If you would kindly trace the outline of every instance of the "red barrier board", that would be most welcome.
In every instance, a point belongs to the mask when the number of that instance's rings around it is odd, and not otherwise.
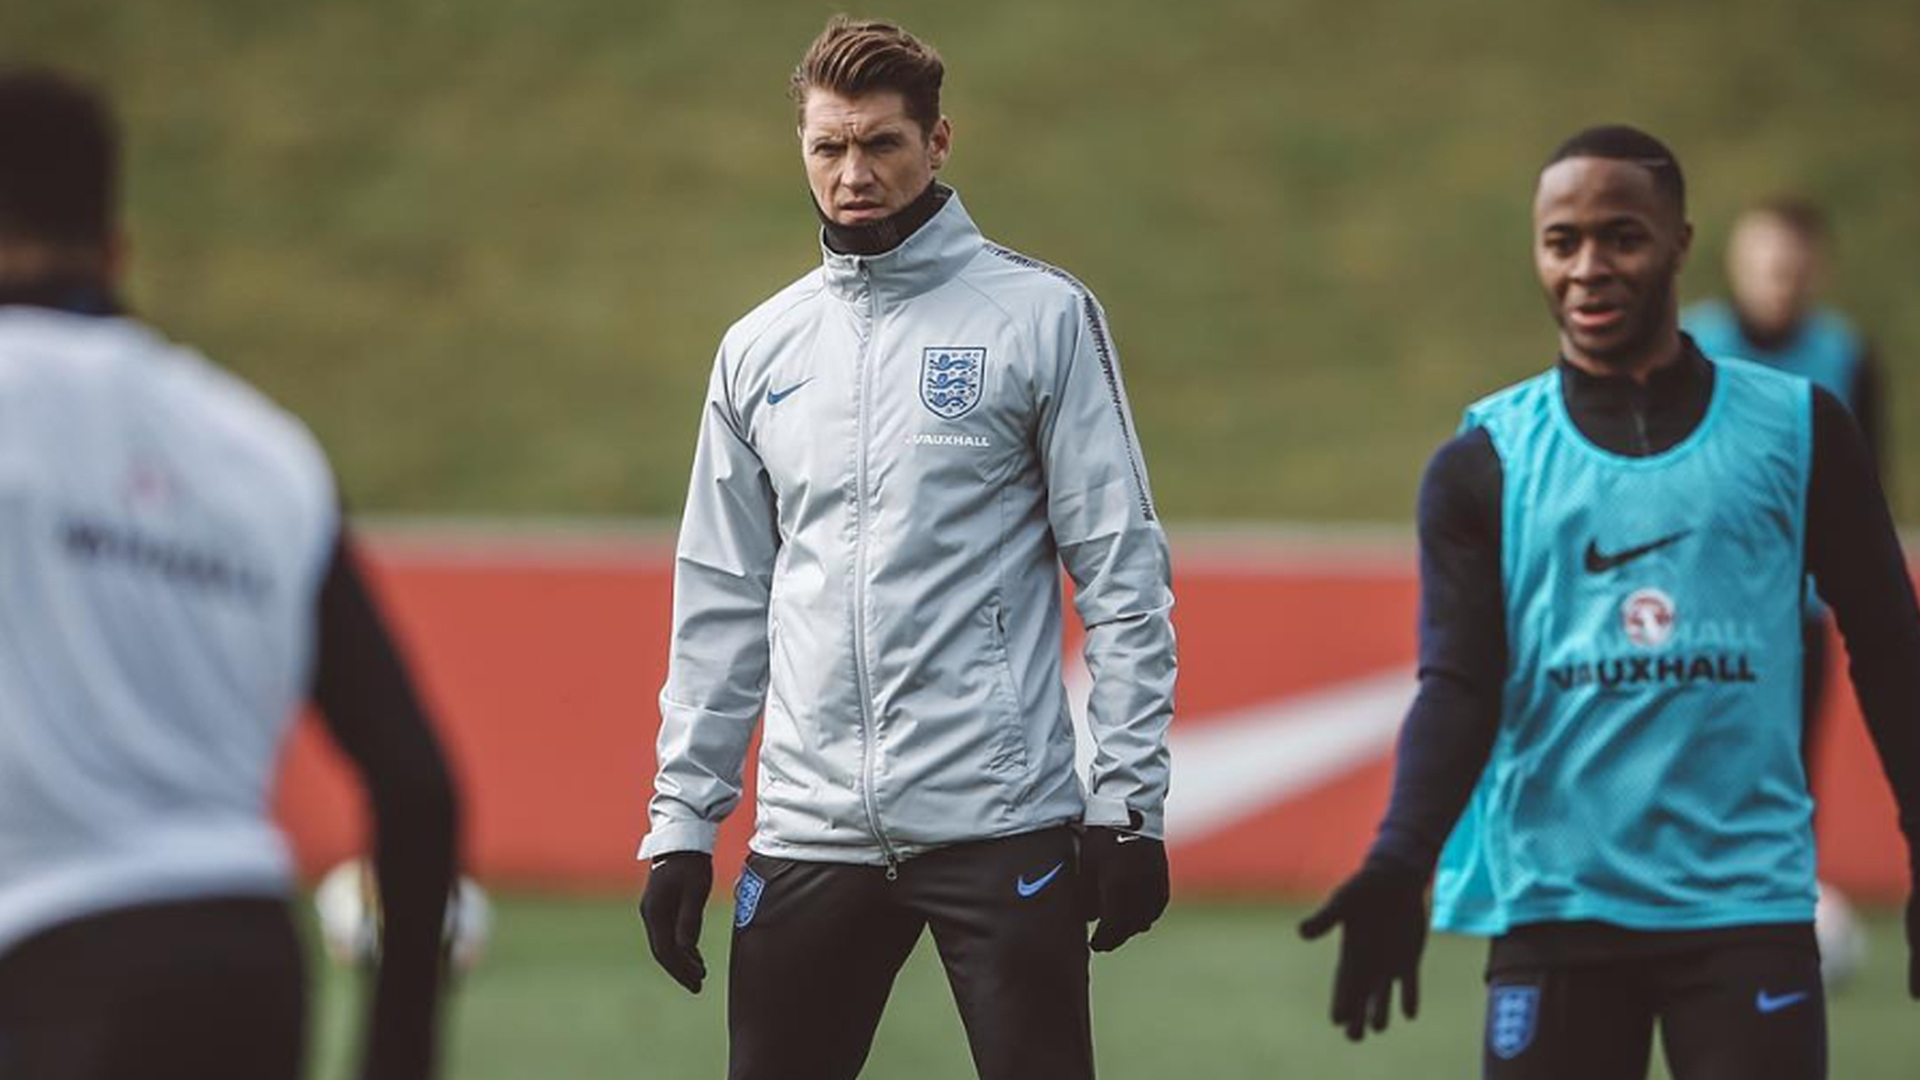
[[[628,541],[489,544],[430,542],[395,537],[372,547],[374,580],[438,718],[465,792],[467,866],[484,881],[570,889],[634,888],[642,875],[632,858],[644,829],[671,599],[668,555],[658,545]],[[1410,552],[1392,547],[1356,555],[1335,545],[1254,545],[1235,548],[1176,543],[1176,617],[1181,663],[1169,829],[1177,886],[1184,891],[1314,893],[1354,866],[1386,803],[1393,733],[1411,693],[1417,589]],[[1893,899],[1904,894],[1905,860],[1890,796],[1843,677],[1831,693],[1818,783],[1822,877],[1861,897]],[[312,875],[361,850],[367,832],[358,794],[315,723],[303,719],[291,743],[277,806],[304,870]],[[751,824],[751,796],[722,832],[722,863],[740,857]]]

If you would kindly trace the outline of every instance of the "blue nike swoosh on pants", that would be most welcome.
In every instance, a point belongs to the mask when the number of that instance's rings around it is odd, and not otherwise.
[[[1756,1009],[1763,1014],[1774,1013],[1806,1000],[1810,995],[1804,991],[1790,993],[1775,997],[1769,995],[1767,991],[1761,989],[1756,996]]]
[[[1059,863],[1037,880],[1029,883],[1023,875],[1016,879],[1016,891],[1023,898],[1033,896],[1045,888],[1064,867],[1064,863]]]

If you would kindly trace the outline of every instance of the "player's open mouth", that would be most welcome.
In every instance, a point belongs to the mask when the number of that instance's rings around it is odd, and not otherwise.
[[[1569,309],[1569,319],[1576,328],[1589,332],[1606,330],[1613,327],[1625,317],[1625,309],[1616,304],[1599,301],[1588,301]]]

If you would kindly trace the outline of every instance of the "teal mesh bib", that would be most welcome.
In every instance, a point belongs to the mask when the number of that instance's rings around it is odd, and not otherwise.
[[[1812,920],[1815,892],[1811,806],[1800,751],[1804,510],[1811,452],[1811,401],[1807,383],[1752,364],[1720,361],[1707,415],[1688,439],[1656,457],[1630,458],[1604,451],[1581,435],[1567,414],[1556,370],[1472,405],[1462,429],[1485,428],[1503,466],[1503,579],[1510,663],[1496,745],[1473,799],[1442,854],[1435,886],[1434,921],[1438,928],[1486,935],[1537,922],[1596,920],[1636,929],[1685,929]]]

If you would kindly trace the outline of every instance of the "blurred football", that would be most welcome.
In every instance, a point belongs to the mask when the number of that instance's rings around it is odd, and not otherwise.
[[[378,886],[371,862],[355,857],[336,866],[321,879],[313,899],[324,949],[333,962],[345,966],[368,965],[378,958],[381,922]],[[455,887],[445,916],[444,943],[452,969],[462,973],[478,963],[491,932],[492,909],[484,890],[470,878],[462,876]]]
[[[1823,982],[1829,990],[1840,988],[1857,973],[1865,959],[1868,944],[1866,931],[1852,905],[1840,891],[1824,882],[1820,884],[1815,920],[1815,931],[1820,951]]]

